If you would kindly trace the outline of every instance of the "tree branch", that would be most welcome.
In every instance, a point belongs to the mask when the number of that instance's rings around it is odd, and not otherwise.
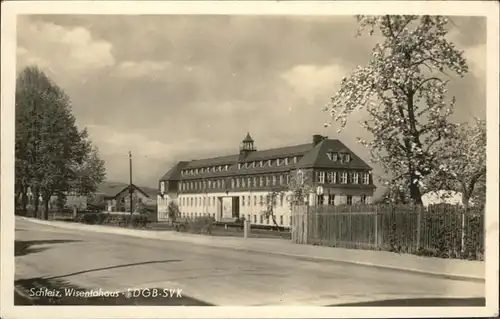
[[[428,78],[420,82],[416,89],[414,91],[415,94],[422,88],[425,83],[432,81],[438,81],[442,83],[444,82],[443,80],[437,77],[430,77],[432,78]]]

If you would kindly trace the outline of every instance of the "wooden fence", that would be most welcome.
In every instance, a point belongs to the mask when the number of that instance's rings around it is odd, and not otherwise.
[[[296,243],[348,248],[362,249],[383,250],[428,255],[437,257],[482,259],[484,246],[484,214],[472,209],[466,214],[461,206],[437,205],[425,208],[421,206],[381,205],[329,206],[324,206],[295,206],[292,211],[292,241]]]

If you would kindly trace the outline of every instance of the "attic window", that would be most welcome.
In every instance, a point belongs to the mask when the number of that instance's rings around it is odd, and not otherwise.
[[[268,166],[271,166],[272,164],[272,160],[268,160]]]
[[[260,167],[263,167],[263,163],[264,165],[263,161],[260,161],[259,165],[260,163]]]
[[[225,165],[225,170],[228,171],[229,167],[229,165]]]
[[[346,153],[341,153],[343,154],[339,154],[339,158],[341,163],[349,163],[351,159],[350,154]]]
[[[255,162],[252,162],[252,167],[255,168],[256,164],[255,166]]]
[[[296,155],[293,159],[294,164],[298,163],[297,162],[297,158]]]
[[[331,151],[330,150],[327,154],[328,158],[334,162],[337,162],[342,159],[342,156],[339,156],[339,154],[335,152]]]
[[[240,162],[238,165],[238,169],[241,169],[242,164]]]
[[[284,161],[285,161],[285,165],[288,165],[288,158],[285,158]]]
[[[276,159],[276,165],[279,166],[280,166],[280,159]]]

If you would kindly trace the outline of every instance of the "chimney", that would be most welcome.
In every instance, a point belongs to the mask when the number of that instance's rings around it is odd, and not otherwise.
[[[325,137],[321,135],[317,134],[313,135],[313,146],[315,146],[319,144],[324,138],[325,140]]]

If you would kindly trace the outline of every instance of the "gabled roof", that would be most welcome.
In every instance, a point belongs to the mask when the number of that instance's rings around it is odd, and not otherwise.
[[[260,151],[256,151],[249,153],[245,160],[246,162],[250,161],[263,160],[273,159],[286,157],[303,155],[307,152],[311,150],[313,146],[310,142],[306,144],[297,145],[278,148],[269,149]]]
[[[238,156],[240,155],[225,155],[227,156],[222,156],[210,158],[195,160],[190,161],[184,168],[188,169],[191,168],[197,168],[210,166],[221,165],[230,165],[236,163],[238,160]]]
[[[164,175],[160,180],[183,180],[229,176],[234,175],[246,175],[263,173],[286,172],[298,168],[346,168],[371,170],[371,167],[368,165],[339,140],[325,138],[317,144],[309,143],[270,149],[257,151],[253,151],[243,158],[238,154],[195,160],[187,162],[179,162]],[[275,161],[271,166],[242,167],[238,168],[238,163],[262,161],[295,157],[296,156],[301,157],[298,163],[278,166]],[[214,166],[219,166],[230,165],[228,170],[206,172],[194,175],[187,175],[181,176],[182,169],[190,169]],[[327,155],[329,151],[338,152],[345,152],[349,153],[351,157],[351,161],[346,164],[335,163],[329,159]]]
[[[163,175],[160,180],[179,180],[181,176],[181,170],[190,162],[186,161],[181,161],[174,165],[168,172]]]
[[[96,195],[100,195],[108,198],[115,197],[125,191],[128,191],[129,187],[129,184],[120,182],[103,182],[98,186],[98,190],[96,191]],[[155,198],[158,192],[156,189],[148,187],[140,187],[134,184],[132,184],[133,187],[147,197]]]
[[[297,165],[298,167],[305,168],[311,167],[326,168],[339,168],[362,169],[370,170],[372,168],[360,158],[338,139],[324,139],[302,158]],[[344,152],[349,153],[351,157],[351,161],[346,164],[336,163],[330,160],[327,154],[330,152]]]
[[[103,195],[107,197],[112,197],[114,196],[123,190],[123,188],[128,186],[128,184],[120,182],[115,182],[107,181],[98,185],[98,190],[97,188],[96,194]]]

